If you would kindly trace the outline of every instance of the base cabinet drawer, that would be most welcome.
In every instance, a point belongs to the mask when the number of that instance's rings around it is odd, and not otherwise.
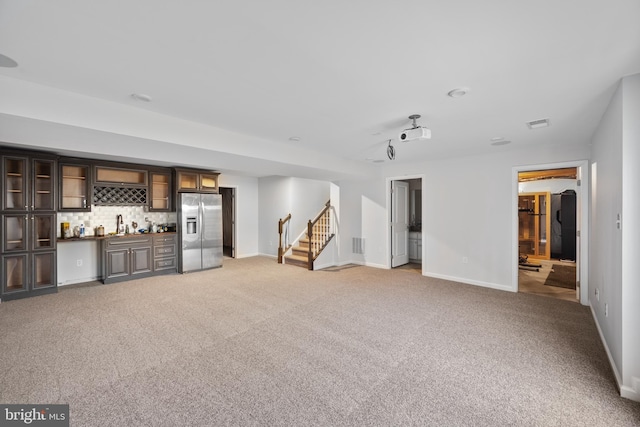
[[[161,274],[175,272],[177,272],[177,240],[175,234],[169,234],[161,233],[163,234],[158,234],[153,237],[154,273]]]
[[[175,256],[176,254],[176,249],[175,245],[169,245],[165,246],[154,246],[154,258],[165,257]]]
[[[177,260],[176,256],[171,258],[165,258],[155,259],[154,264],[154,270],[157,271],[169,270],[173,270],[175,271],[177,267]]]

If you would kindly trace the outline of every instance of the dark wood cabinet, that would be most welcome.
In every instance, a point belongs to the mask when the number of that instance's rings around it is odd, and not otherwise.
[[[2,177],[2,201],[0,215],[1,240],[0,245],[0,276],[2,280],[0,291],[0,298],[7,300],[57,291],[56,272],[56,186],[57,162],[54,158],[3,151],[0,169]]]
[[[185,169],[176,169],[176,177],[177,181],[176,190],[179,192],[209,192],[218,193],[218,180],[219,174],[216,172],[199,170]]]
[[[146,233],[105,239],[101,241],[102,264],[103,268],[102,275],[103,283],[110,283],[128,280],[140,277],[177,272],[176,233]]]
[[[131,279],[133,276],[140,277],[151,274],[153,270],[152,257],[152,239],[150,235],[134,235],[130,236],[118,237],[102,240],[103,268],[102,275],[103,283],[110,283],[118,281]]]
[[[148,183],[148,173],[147,169],[112,166],[97,165],[94,166],[94,177],[93,181],[95,185],[114,186],[124,186],[129,187],[134,186],[145,187]]]

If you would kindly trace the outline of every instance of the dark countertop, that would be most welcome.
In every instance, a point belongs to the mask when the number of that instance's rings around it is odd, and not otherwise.
[[[78,237],[74,237],[66,239],[61,238],[57,238],[57,243],[64,242],[92,241],[98,241],[110,239],[129,238],[142,237],[160,235],[174,235],[178,233],[174,232],[163,232],[159,233],[158,232],[154,233],[144,233],[126,234],[121,236],[111,235],[107,235],[103,237],[93,236],[87,236],[82,238]]]

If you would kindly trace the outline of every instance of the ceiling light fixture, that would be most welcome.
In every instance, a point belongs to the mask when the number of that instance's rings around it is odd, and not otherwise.
[[[293,137],[289,137],[289,141],[297,142],[301,141],[301,138],[296,136],[291,136]]]
[[[130,95],[134,100],[144,102],[151,102],[152,98],[149,95],[137,93],[134,93]]]
[[[10,68],[14,68],[18,66],[18,63],[14,60],[6,55],[0,54],[0,67]]]
[[[448,96],[453,98],[457,98],[462,97],[467,94],[470,90],[468,87],[460,87],[450,90],[447,94]]]
[[[547,127],[551,124],[548,118],[543,118],[545,119],[540,119],[527,122],[526,123],[530,130]]]

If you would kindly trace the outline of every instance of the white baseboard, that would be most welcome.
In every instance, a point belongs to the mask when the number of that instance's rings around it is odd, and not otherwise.
[[[90,282],[96,281],[100,281],[102,277],[93,277],[91,278],[87,278],[75,279],[67,280],[63,283],[59,282],[57,286],[60,287],[76,284]]]
[[[250,254],[244,254],[236,255],[236,259],[246,258],[258,256],[262,255],[263,254],[257,253],[252,253]],[[263,255],[265,256],[271,256],[269,255]]]
[[[263,253],[259,253],[254,256],[262,256],[271,258],[276,259],[277,259],[277,253],[276,255]]]
[[[353,260],[341,263],[340,264],[340,265],[353,264],[365,266],[375,268],[385,269],[389,269],[389,267],[385,265],[363,261],[358,261]]]
[[[474,280],[464,278],[445,275],[437,274],[436,273],[422,272],[423,276],[435,278],[457,282],[467,284],[483,287],[510,292],[514,292],[513,287],[506,285],[501,285],[493,283]]]
[[[589,303],[589,307],[600,338],[603,345],[611,367],[613,371],[616,382],[616,384],[622,395],[623,388],[621,385],[621,377],[618,370],[611,353],[607,343],[604,337],[603,333],[592,305]]]

